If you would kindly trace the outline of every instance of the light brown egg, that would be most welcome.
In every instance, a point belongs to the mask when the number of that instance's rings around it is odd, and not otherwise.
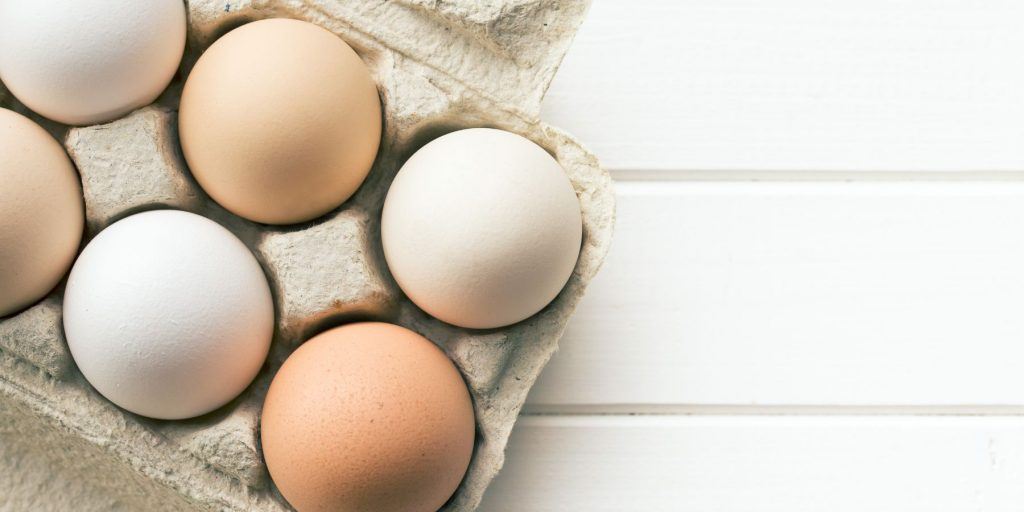
[[[314,219],[341,205],[359,188],[374,162],[381,136],[381,103],[373,80],[361,58],[344,41],[321,27],[299,20],[273,19],[249,23],[222,36],[203,54],[189,75],[181,97],[179,128],[183,153],[196,180],[215,201],[239,216],[266,224],[290,224]]]
[[[80,243],[84,225],[83,199],[77,173],[61,145],[47,132],[28,118],[6,109],[0,109],[0,317],[13,314],[39,300],[55,287],[71,265]]]
[[[261,434],[263,451],[272,479],[285,498],[300,512],[321,511],[352,512],[434,512],[444,505],[461,482],[471,458],[476,432],[471,398],[459,372],[443,352],[425,338],[403,327],[382,323],[358,323],[335,328],[310,339],[290,356],[273,379],[264,405]]]

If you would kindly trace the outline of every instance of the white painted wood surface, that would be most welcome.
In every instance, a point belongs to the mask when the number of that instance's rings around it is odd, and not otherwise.
[[[612,253],[535,391],[509,446],[507,467],[486,497],[481,511],[871,511],[1024,511],[1024,260],[1024,2],[1013,0],[716,0],[597,0],[547,98],[544,119],[573,133],[599,155],[618,181],[619,221]]]
[[[1024,508],[1024,420],[1019,418],[843,417],[581,417],[527,417],[513,434],[513,453],[500,477],[485,497],[482,512],[586,511],[591,512],[749,512],[1018,512]]]
[[[560,349],[530,396],[531,406],[634,404],[682,405],[1024,405],[1024,183],[892,183],[619,182],[618,187],[618,221],[613,249],[560,344]]]
[[[594,150],[609,168],[647,170],[843,170],[960,171],[1024,169],[1024,2],[1017,0],[594,0],[591,11],[549,92],[544,115],[547,120],[570,131]]]

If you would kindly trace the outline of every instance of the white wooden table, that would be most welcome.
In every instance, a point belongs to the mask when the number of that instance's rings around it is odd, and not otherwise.
[[[547,98],[545,119],[573,133],[598,154],[617,180],[619,215],[614,249],[530,400],[511,442],[506,468],[484,501],[483,512],[524,511],[928,511],[1024,511],[1024,2],[1017,0],[597,0]]]

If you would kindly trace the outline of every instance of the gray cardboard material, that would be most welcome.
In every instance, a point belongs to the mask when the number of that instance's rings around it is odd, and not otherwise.
[[[252,386],[231,404],[200,418],[176,422],[150,420],[120,410],[95,392],[76,369],[65,344],[60,323],[62,286],[40,303],[15,316],[0,320],[0,508],[16,510],[289,510],[269,478],[260,453],[258,427],[263,398],[273,374],[291,351],[309,336],[348,321],[372,319],[398,323],[423,334],[443,348],[463,373],[474,399],[478,429],[477,444],[467,477],[444,510],[473,511],[503,463],[506,441],[531,386],[554,351],[572,312],[602,262],[610,243],[614,219],[614,199],[610,179],[595,157],[568,135],[539,121],[540,102],[590,2],[584,1],[530,0],[396,0],[391,2],[307,0],[191,0],[189,43],[181,76],[185,76],[203,49],[233,27],[261,18],[288,17],[311,21],[338,34],[360,53],[377,81],[384,106],[385,130],[380,154],[368,179],[353,198],[325,217],[297,226],[269,227],[238,219],[211,201],[194,182],[181,156],[176,133],[176,107],[183,79],[179,77],[155,104],[102,126],[71,128],[43,123],[64,142],[82,177],[87,213],[87,240],[114,221],[136,212],[158,208],[176,208],[203,214],[225,225],[247,243],[262,263],[273,288],[279,322],[268,362]],[[379,219],[386,189],[403,162],[424,143],[458,128],[492,126],[524,135],[549,150],[565,168],[580,198],[584,221],[584,242],[575,273],[557,299],[537,315],[511,327],[482,331],[457,328],[432,319],[406,300],[389,274],[380,248]],[[27,112],[0,88],[0,103]]]

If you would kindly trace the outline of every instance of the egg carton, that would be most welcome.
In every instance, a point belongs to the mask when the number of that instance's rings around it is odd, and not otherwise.
[[[613,229],[614,199],[610,179],[595,157],[569,135],[539,121],[540,102],[588,8],[589,1],[529,0],[330,0],[192,0],[189,4],[189,43],[180,73],[156,103],[108,124],[70,129],[32,115],[0,86],[0,103],[33,117],[62,141],[81,174],[86,207],[86,241],[112,222],[141,211],[169,207],[195,212],[219,221],[247,244],[265,268],[274,294],[278,322],[268,361],[252,385],[238,398],[215,412],[187,421],[158,421],[131,414],[111,404],[91,388],[75,367],[61,332],[62,286],[36,306],[0,322],[0,508],[19,510],[286,510],[290,509],[273,485],[262,461],[258,434],[261,405],[274,372],[303,340],[330,327],[357,320],[375,319],[404,325],[438,343],[462,372],[474,401],[478,434],[469,472],[444,511],[472,511],[503,464],[505,445],[529,390],[553,352],[571,314],[607,252]],[[249,21],[283,16],[310,21],[339,35],[362,55],[378,85],[384,109],[384,132],[380,153],[367,180],[351,199],[328,215],[308,223],[283,227],[264,226],[235,217],[212,201],[195,183],[183,160],[177,138],[176,110],[184,77],[203,50],[224,33]],[[487,330],[460,329],[429,317],[404,297],[387,270],[380,242],[380,215],[387,188],[403,162],[426,142],[457,129],[482,126],[500,128],[523,135],[550,151],[565,169],[580,199],[584,225],[583,249],[572,277],[556,300],[534,317],[509,327]]]

